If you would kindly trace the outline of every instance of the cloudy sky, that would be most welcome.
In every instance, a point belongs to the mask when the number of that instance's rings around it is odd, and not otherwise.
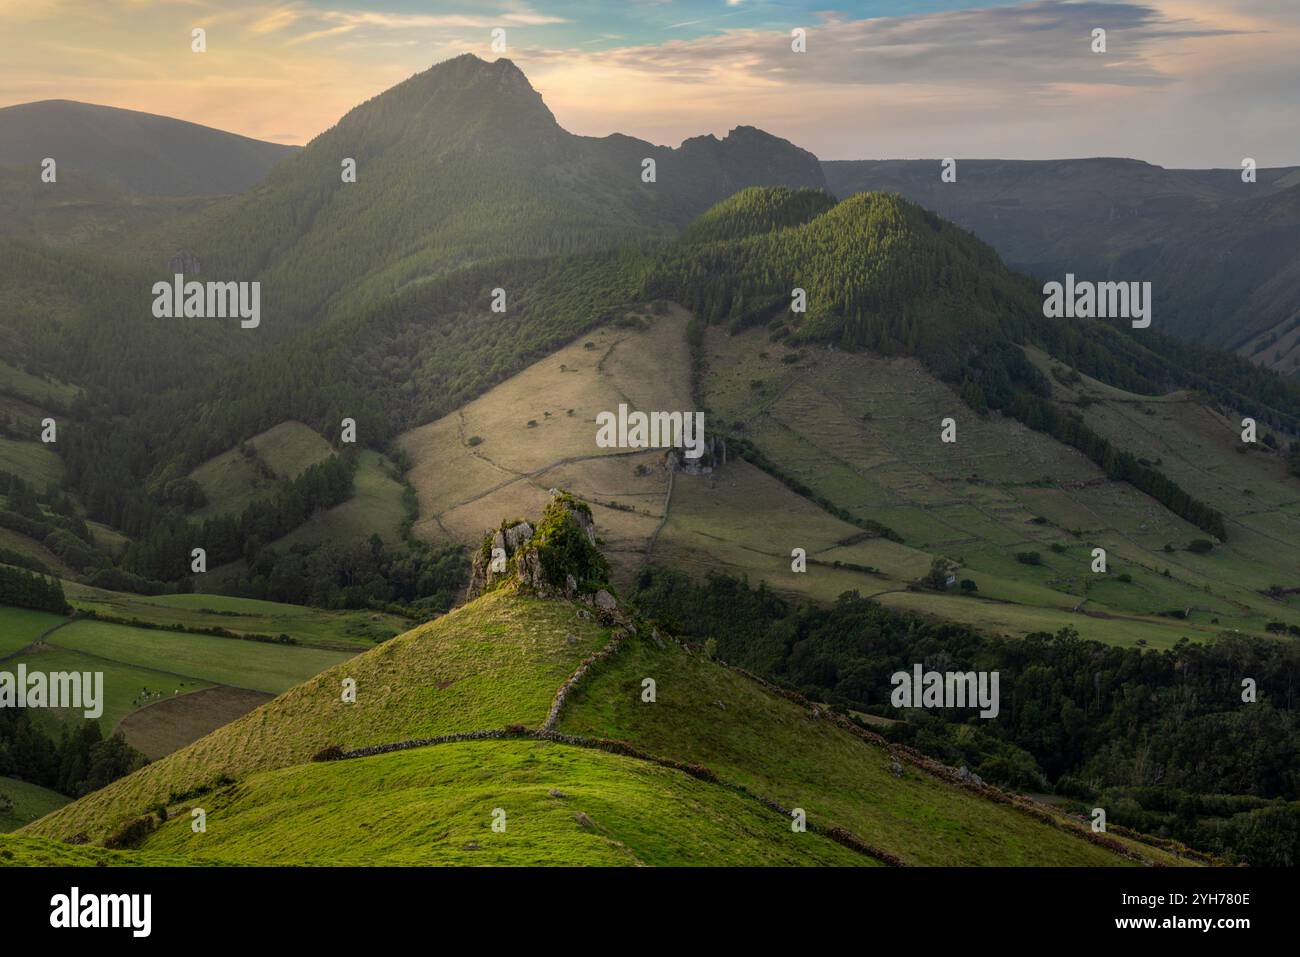
[[[1128,156],[1171,167],[1237,167],[1245,155],[1265,166],[1300,165],[1300,0],[978,0],[424,0],[0,0],[0,105],[59,97],[159,113],[277,142],[305,143],[359,102],[440,60],[469,51],[493,59],[491,30],[503,27],[508,50],[567,130],[592,136],[619,131],[672,146],[689,136],[750,123],[792,140],[825,158]],[[207,30],[207,53],[190,52],[191,29]],[[791,52],[791,29],[807,30],[807,53]],[[1092,52],[1093,30],[1106,30],[1106,53]]]

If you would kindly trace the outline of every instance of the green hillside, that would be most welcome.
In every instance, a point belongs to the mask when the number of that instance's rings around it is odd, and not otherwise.
[[[756,680],[687,652],[674,642],[661,647],[640,637],[595,670],[570,698],[558,730],[578,735],[617,738],[650,752],[709,767],[721,777],[788,807],[804,807],[810,820],[834,823],[911,865],[971,865],[1116,864],[1114,849],[1087,843],[1079,826],[1053,814],[1036,815],[1017,805],[979,798],[907,759],[891,768],[895,757],[880,739],[868,740],[810,704],[775,695]],[[656,680],[657,701],[651,705],[640,700],[644,677]],[[1173,858],[1143,847],[1142,856],[1166,863]]]
[[[1208,406],[1183,398],[1146,397],[1090,382],[1084,420],[1099,433],[1148,460],[1228,518],[1228,540],[1204,556],[1187,551],[1204,533],[1123,481],[1116,480],[1078,451],[1006,416],[976,413],[916,361],[775,345],[757,329],[737,333],[709,330],[702,400],[771,474],[754,474],[744,462],[706,478],[679,476],[655,560],[690,570],[718,568],[763,579],[782,589],[829,601],[850,587],[889,605],[1012,634],[1074,626],[1085,636],[1112,643],[1170,647],[1183,637],[1206,639],[1227,627],[1262,634],[1270,621],[1299,624],[1294,606],[1262,593],[1274,582],[1291,582],[1298,557],[1281,529],[1295,520],[1299,488],[1278,454],[1236,452],[1237,437]],[[933,556],[947,557],[977,591],[908,589],[927,573]],[[768,514],[796,515],[791,484],[838,512],[789,524]],[[1078,392],[1051,377],[1054,404],[1075,410]],[[793,547],[804,547],[813,563],[805,574],[791,573],[789,555]],[[875,523],[899,534],[901,544],[855,529],[850,522]],[[958,422],[958,442],[940,442],[940,422],[950,415]],[[1186,435],[1173,431],[1169,415],[1146,415],[1147,408],[1187,417]],[[1107,573],[1091,572],[1094,547],[1107,549]],[[1156,449],[1138,428],[1169,437]],[[1055,363],[1030,350],[1047,375]],[[1031,566],[1015,556],[1037,554]],[[1265,534],[1278,540],[1261,548]]]
[[[238,788],[217,792],[208,803],[209,831],[194,835],[186,819],[171,820],[146,841],[150,852],[212,855],[246,864],[575,866],[579,865],[848,866],[878,863],[819,834],[794,834],[781,818],[759,803],[678,770],[631,758],[553,743],[521,740],[455,743],[353,761],[302,765],[249,776]],[[492,831],[493,811],[505,810],[505,832]]]

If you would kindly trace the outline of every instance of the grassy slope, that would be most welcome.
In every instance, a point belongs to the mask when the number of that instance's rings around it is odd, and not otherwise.
[[[18,475],[43,493],[48,484],[58,485],[62,482],[63,468],[61,460],[48,446],[38,441],[17,441],[0,435],[0,471],[5,471]]]
[[[346,501],[332,508],[314,514],[298,527],[268,545],[281,553],[300,545],[315,545],[325,542],[340,544],[364,542],[376,533],[389,544],[401,541],[403,523],[407,520],[406,487],[394,477],[396,466],[380,453],[367,449],[360,452],[352,496]],[[208,592],[220,591],[232,577],[247,575],[247,563],[240,559],[212,569],[197,582],[197,587]]]
[[[1006,806],[986,800],[945,783],[907,763],[897,778],[890,770],[891,756],[884,747],[868,744],[826,720],[814,719],[804,705],[772,695],[749,678],[690,654],[670,642],[662,651],[645,640],[635,640],[597,667],[571,696],[560,724],[560,731],[626,740],[651,753],[709,767],[721,777],[791,807],[803,807],[811,820],[845,827],[862,840],[916,865],[1090,865],[1122,863],[1112,852]],[[642,679],[656,680],[656,702],[641,701]],[[1152,849],[1147,856],[1166,861],[1168,856]]]
[[[10,655],[29,645],[47,631],[68,621],[65,617],[46,612],[0,606],[0,658]]]
[[[114,866],[147,866],[152,867],[206,865],[222,863],[210,860],[197,860],[152,852],[107,850],[101,847],[72,845],[43,838],[12,834],[0,834],[0,867],[91,867]]]
[[[1268,451],[1261,443],[1248,453],[1240,439],[1241,425],[1186,391],[1154,398],[1125,393],[1083,375],[1080,382],[1069,385],[1054,383],[1054,398],[1062,408],[1076,407],[1091,428],[1123,444],[1135,454],[1160,463],[1160,468],[1193,496],[1213,502],[1226,516],[1228,540],[1209,554],[1199,555],[1186,551],[1188,540],[1207,537],[1198,531],[1182,536],[1160,536],[1155,529],[1142,529],[1131,537],[1149,554],[1148,564],[1169,568],[1174,578],[1202,589],[1209,585],[1213,597],[1233,603],[1246,628],[1262,626],[1265,618],[1274,617],[1300,624],[1300,597],[1293,596],[1289,605],[1261,598],[1256,592],[1276,583],[1289,587],[1299,585],[1294,572],[1300,565],[1300,480],[1288,474],[1282,455]],[[1030,356],[1049,369],[1048,360],[1038,352]],[[1213,598],[1201,598],[1195,605],[1213,605]],[[1167,542],[1175,547],[1172,553],[1162,550]]]
[[[52,574],[67,578],[75,576],[78,572],[63,561],[42,543],[19,532],[6,528],[0,527],[0,548],[12,551],[38,561]]]
[[[144,849],[172,854],[199,854],[252,863],[392,865],[465,864],[500,865],[860,865],[874,862],[815,833],[795,834],[781,815],[746,797],[664,767],[608,753],[541,742],[516,740],[462,742],[356,760],[304,765],[254,775],[237,786],[192,801],[207,811],[207,833],[193,834],[187,814],[176,815],[144,843]],[[506,812],[506,831],[492,831],[492,813],[498,807]]]
[[[12,831],[47,814],[68,802],[69,798],[54,791],[26,782],[7,777],[0,776],[0,796],[8,797],[14,805],[13,811],[6,813],[0,812],[0,832]]]
[[[756,801],[755,795],[806,808],[812,823],[847,827],[868,843],[917,863],[1016,863],[1121,864],[1127,860],[1078,837],[909,768],[900,780],[889,773],[887,754],[735,673],[677,650],[657,651],[635,639],[592,673],[567,706],[564,730],[627,738],[658,757],[706,761],[725,783],[748,787],[749,794],[644,761],[566,745],[519,739],[457,742],[344,761],[315,763],[310,758],[327,744],[348,748],[462,731],[542,723],[557,688],[584,658],[607,642],[611,631],[579,616],[575,606],[498,591],[312,679],[225,728],[27,827],[22,834],[57,839],[81,832],[97,842],[159,800],[169,804],[169,820],[143,842],[143,850],[253,863],[872,863],[870,859],[810,833],[795,835],[783,814]],[[647,673],[659,678],[659,704],[639,703],[640,678]],[[194,836],[187,823],[192,805],[208,811],[208,833]],[[339,700],[341,678],[357,680],[356,704]],[[490,830],[492,809],[507,812],[506,835]]]
[[[293,479],[310,467],[328,458],[333,453],[329,443],[308,426],[296,421],[287,421],[279,424],[249,440],[259,456],[279,478]]]
[[[71,403],[77,394],[78,388],[56,380],[35,376],[0,359],[0,393],[17,397],[40,406],[48,406],[62,408]]]
[[[284,552],[299,544],[315,544],[325,541],[337,543],[364,541],[374,534],[391,543],[399,540],[401,525],[407,516],[404,498],[405,487],[390,476],[391,464],[384,456],[370,450],[362,450],[354,482],[354,493],[348,501],[312,516],[301,526],[271,544],[277,551]]]

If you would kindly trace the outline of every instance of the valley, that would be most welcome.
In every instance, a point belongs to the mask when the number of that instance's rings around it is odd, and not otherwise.
[[[0,717],[0,833],[0,863],[283,865],[1143,866],[1294,863],[1300,744],[1300,385],[1290,373],[1294,168],[1264,169],[1252,193],[1225,171],[1169,171],[1133,161],[961,161],[958,182],[941,186],[927,161],[827,161],[750,125],[664,147],[627,136],[568,133],[513,61],[447,60],[362,103],[300,150],[75,103],[0,109],[0,131],[97,115],[95,134],[43,193],[1,152],[0,268],[0,668],[103,672],[106,706],[97,723],[52,709]],[[890,704],[888,675],[920,667],[1002,674],[1003,703],[986,717]],[[158,319],[149,291],[185,269],[260,291],[247,325]],[[1042,280],[1068,275],[1142,287],[1142,309],[1117,319],[1044,314]],[[640,445],[614,427],[628,411],[704,422],[699,456]],[[148,131],[178,166],[134,170],[113,143]],[[487,574],[497,533],[510,559]],[[1094,807],[1108,810],[1109,831],[1088,826]]]

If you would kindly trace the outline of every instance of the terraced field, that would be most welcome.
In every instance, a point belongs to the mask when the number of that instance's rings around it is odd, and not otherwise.
[[[890,605],[1014,634],[1073,625],[1086,637],[1123,644],[1144,642],[1156,648],[1230,628],[1260,632],[1271,619],[1294,623],[1297,609],[1257,593],[1271,583],[1288,583],[1300,560],[1295,544],[1273,548],[1262,525],[1272,524],[1281,539],[1298,513],[1300,491],[1288,485],[1279,463],[1253,452],[1268,474],[1242,481],[1255,490],[1239,499],[1228,544],[1203,557],[1185,549],[1203,534],[1124,482],[1113,482],[1080,453],[1001,416],[978,416],[913,361],[823,350],[795,353],[755,332],[733,336],[714,330],[706,341],[706,401],[712,417],[747,437],[784,474],[859,519],[881,523],[903,537],[903,548],[877,540],[830,547],[836,541],[852,542],[849,523],[802,521],[798,532],[772,516],[809,508],[779,483],[761,482],[732,466],[704,479],[680,478],[655,557],[700,570],[716,566],[826,601],[849,586]],[[1176,428],[1174,415],[1209,415],[1177,397],[1146,400],[1097,385],[1088,423],[1132,452],[1162,459],[1171,477],[1215,503],[1230,497],[1226,481],[1210,479],[1216,467],[1225,475],[1244,457],[1231,451],[1232,434],[1201,421]],[[937,554],[951,560],[978,588],[977,597],[907,590]],[[1171,410],[1163,445],[1142,442],[1130,416],[1162,421],[1134,408]],[[817,559],[804,574],[790,573],[789,555],[798,546]],[[941,421],[948,416],[957,421],[957,442],[940,441]],[[1107,549],[1107,574],[1091,572],[1093,548]],[[876,573],[846,572],[836,561],[874,568]],[[1205,448],[1216,434],[1224,437],[1223,447]]]

